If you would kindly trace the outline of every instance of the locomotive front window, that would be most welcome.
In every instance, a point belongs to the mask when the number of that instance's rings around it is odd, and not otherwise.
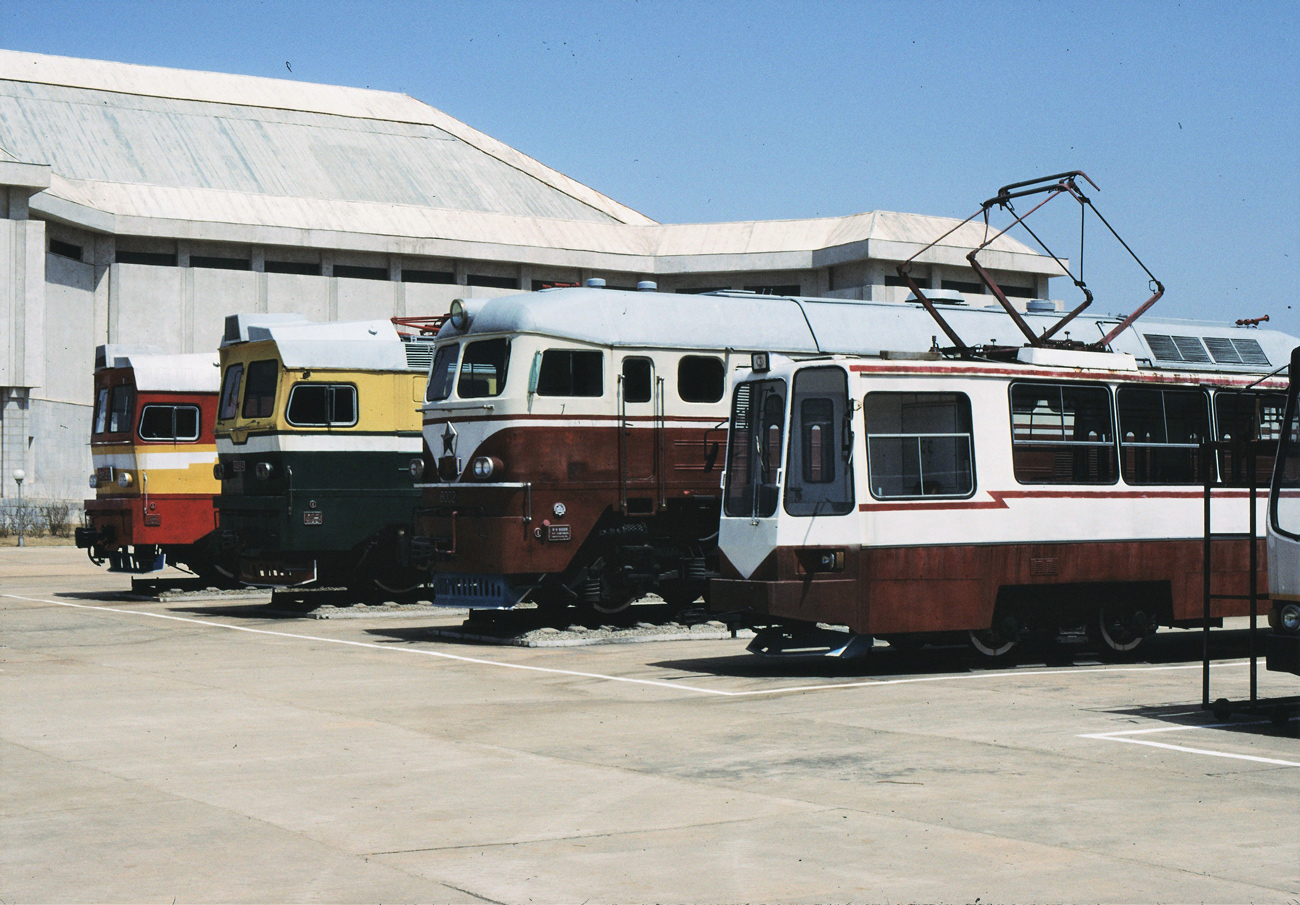
[[[786,483],[785,509],[792,516],[843,515],[855,509],[851,466],[852,434],[848,418],[847,377],[842,368],[805,368],[796,374],[792,398],[792,429]]]
[[[286,418],[293,426],[350,426],[357,423],[357,387],[347,384],[320,384],[298,383],[291,389],[286,410]]]
[[[1118,479],[1117,460],[1110,393],[1108,387],[1096,385],[1018,383],[1011,386],[1011,417],[1013,469],[1017,481],[1026,484],[1114,484]]]
[[[1256,463],[1256,479],[1261,484],[1266,483],[1272,473],[1276,446],[1281,436],[1285,395],[1278,393],[1248,393],[1220,391],[1213,397],[1218,439],[1222,441],[1263,441],[1269,444],[1269,452],[1259,454]],[[1219,451],[1219,481],[1232,486],[1248,486],[1248,462],[1243,450],[1226,449]]]
[[[132,428],[134,404],[134,395],[133,388],[127,385],[118,385],[112,389],[108,429],[108,433],[118,433],[129,432]]]
[[[275,401],[278,373],[278,364],[276,360],[263,360],[253,362],[249,365],[247,382],[242,409],[242,418],[267,418],[273,416],[275,408]]]
[[[227,368],[223,383],[218,416],[221,421],[235,418],[237,414],[244,364],[233,364]]]
[[[968,497],[974,492],[972,419],[969,398],[961,393],[872,393],[865,396],[864,407],[870,489],[875,498],[907,498]]]
[[[105,388],[101,388],[97,394],[94,418],[93,434],[104,434],[107,425],[109,389]]]
[[[1193,484],[1202,482],[1199,444],[1208,434],[1208,407],[1205,392],[1195,389],[1180,390],[1137,387],[1120,387],[1117,397],[1120,425],[1120,445],[1124,480],[1131,484]]]
[[[499,396],[504,391],[509,357],[509,340],[502,338],[468,343],[463,354],[457,390],[459,398],[479,398]]]
[[[767,518],[775,514],[778,500],[785,404],[785,382],[778,380],[766,380],[738,384],[734,393],[728,453],[725,498],[725,514],[736,517]]]
[[[603,353],[599,351],[560,349],[549,349],[544,351],[541,360],[536,391],[539,396],[583,397],[598,397],[603,395]]]
[[[141,439],[151,441],[193,442],[199,438],[199,427],[200,409],[195,405],[174,405],[148,404],[143,409],[138,430]]]
[[[711,356],[682,356],[678,368],[678,395],[683,401],[691,403],[713,403],[722,400],[725,388],[725,370],[722,360]]]
[[[459,343],[449,343],[438,348],[431,369],[425,396],[426,401],[439,401],[447,399],[451,394],[455,379],[459,350]]]

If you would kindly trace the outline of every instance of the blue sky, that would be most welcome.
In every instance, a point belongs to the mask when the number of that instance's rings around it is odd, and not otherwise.
[[[948,3],[606,2],[602,3],[194,2],[148,3],[7,0],[0,10],[0,46],[13,49],[401,91],[431,104],[659,221],[680,222],[816,217],[880,209],[965,217],[1002,184],[1066,170],[1083,169],[1100,185],[1093,200],[1168,289],[1156,310],[1163,315],[1223,319],[1270,314],[1274,324],[1300,336],[1300,192],[1292,183],[1300,169],[1300,3]],[[1089,242],[1085,273],[1103,311],[1128,310],[1147,296],[1145,278],[1114,245]],[[1063,229],[1070,214],[1052,218],[1064,252],[1077,260],[1077,240]],[[1057,280],[1052,294],[1073,300],[1068,284]]]

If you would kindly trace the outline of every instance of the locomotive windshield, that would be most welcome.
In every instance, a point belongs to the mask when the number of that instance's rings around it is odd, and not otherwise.
[[[1274,485],[1271,497],[1271,522],[1274,530],[1293,539],[1300,539],[1300,410],[1294,392],[1288,402],[1285,424],[1282,430],[1277,454],[1278,460],[1274,475]]]
[[[456,394],[461,398],[498,397],[504,390],[508,367],[510,340],[502,338],[471,342],[465,347]]]
[[[431,369],[425,397],[427,402],[446,400],[451,394],[455,379],[459,348],[459,343],[448,343],[438,348]]]
[[[763,380],[738,384],[735,390],[729,440],[725,502],[726,515],[736,517],[767,518],[775,514],[779,492],[779,476],[783,440],[786,384],[780,380]]]

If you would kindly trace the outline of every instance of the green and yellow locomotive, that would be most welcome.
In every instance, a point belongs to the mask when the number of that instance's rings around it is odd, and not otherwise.
[[[396,553],[420,495],[411,481],[411,462],[421,455],[420,413],[430,345],[399,334],[389,321],[315,324],[295,315],[233,315],[228,317],[220,355],[223,375],[217,415],[216,438],[219,460],[214,470],[221,483],[219,542],[228,566],[244,584],[274,587],[313,585],[405,592],[421,585],[423,578],[398,564]]]

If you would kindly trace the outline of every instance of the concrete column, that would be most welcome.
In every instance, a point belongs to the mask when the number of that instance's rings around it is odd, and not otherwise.
[[[465,261],[461,260],[455,260],[454,265],[455,284],[463,286],[467,284],[467,266]]]
[[[390,255],[388,264],[389,278],[393,286],[393,317],[406,317],[406,285],[401,280],[402,259],[397,255]]]
[[[111,287],[110,273],[115,255],[115,237],[111,236],[94,236],[91,247],[91,262],[94,268],[93,275],[94,282],[93,343],[96,345],[108,342],[108,327],[111,305],[110,291]]]

